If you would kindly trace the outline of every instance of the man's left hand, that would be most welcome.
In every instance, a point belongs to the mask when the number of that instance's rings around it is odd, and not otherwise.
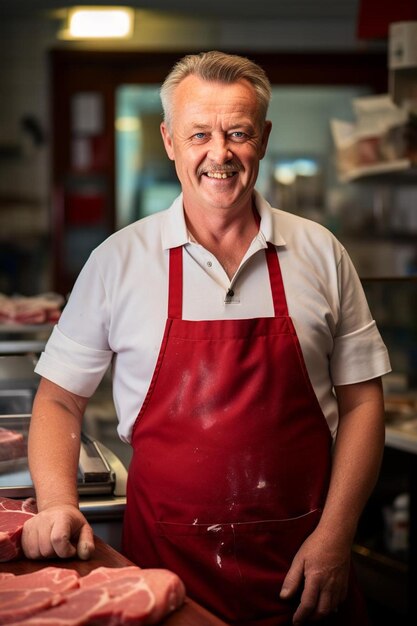
[[[336,611],[347,595],[350,561],[350,555],[351,545],[347,546],[329,536],[323,536],[318,527],[304,542],[295,556],[282,586],[280,597],[284,599],[291,598],[301,591],[300,603],[293,617],[293,625],[301,624],[307,621],[317,621]]]

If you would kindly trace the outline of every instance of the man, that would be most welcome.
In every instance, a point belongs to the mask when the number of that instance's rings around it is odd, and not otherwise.
[[[213,52],[185,57],[174,68],[161,89],[165,117],[160,129],[167,154],[174,161],[183,192],[168,211],[146,218],[113,235],[94,252],[81,273],[68,304],[36,368],[43,377],[33,408],[29,445],[30,463],[40,514],[24,526],[23,546],[27,557],[78,555],[88,559],[93,550],[93,532],[79,511],[75,482],[83,409],[112,360],[114,393],[121,437],[133,445],[124,533],[125,555],[143,567],[167,566],[183,578],[189,594],[230,623],[263,626],[307,623],[324,617],[329,624],[366,623],[350,571],[350,551],[358,519],[377,477],[384,443],[383,402],[380,377],[389,370],[388,356],[369,311],[357,276],[343,247],[322,226],[272,208],[254,189],[260,160],[264,156],[272,123],[265,121],[271,88],[263,70],[245,58]]]

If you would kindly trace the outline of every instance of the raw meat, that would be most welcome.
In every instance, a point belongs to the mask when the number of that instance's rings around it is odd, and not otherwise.
[[[0,592],[26,590],[32,590],[36,589],[56,593],[62,593],[79,588],[80,575],[75,571],[67,568],[61,568],[50,566],[42,569],[34,573],[23,574],[18,576],[11,574],[0,574]]]
[[[177,575],[170,571],[165,569],[150,569],[141,570],[145,581],[155,596],[155,605],[146,624],[157,624],[168,614],[177,609],[184,603],[186,590],[181,580]]]
[[[26,456],[26,445],[22,434],[18,432],[0,427],[0,461],[11,460]]]
[[[115,626],[120,624],[124,626],[145,624],[146,620],[154,606],[154,597],[141,576],[137,575],[119,579],[115,581],[109,581],[98,586],[78,590],[68,595],[60,605],[40,612],[30,619],[20,622],[21,626],[79,626],[84,625],[93,626]]]
[[[53,567],[46,567],[38,572],[19,576],[9,575],[0,575],[0,625],[7,624],[28,618],[46,608],[57,605],[63,601],[65,592],[79,588],[79,576],[77,572],[68,569]]]
[[[102,567],[96,569],[87,576],[80,579],[80,588],[87,588],[102,585],[108,582],[113,582],[119,579],[126,580],[130,575],[134,576],[139,574],[152,592],[155,598],[154,605],[145,624],[155,624],[161,620],[164,616],[181,606],[184,601],[185,595],[185,588],[178,576],[169,570],[161,569],[145,569],[141,570],[134,566],[117,569]],[[128,619],[129,615],[127,605],[125,609],[124,619]],[[125,623],[131,623],[129,620]]]
[[[131,575],[136,575],[139,573],[142,577],[145,571],[135,566],[126,566],[128,567],[117,568],[103,567],[99,567],[90,572],[88,575],[80,578],[79,583],[80,588],[89,588],[102,585],[104,583],[121,578]]]
[[[29,617],[47,608],[55,605],[62,601],[62,595],[52,593],[47,590],[30,589],[28,590],[12,590],[4,591],[0,589],[0,624],[3,625],[14,623]]]
[[[37,513],[36,502],[32,497],[25,500],[16,500],[5,498],[0,496],[0,562],[12,560],[17,558],[22,554],[21,543],[21,538],[23,526],[26,520],[33,516]]]
[[[59,319],[64,302],[64,298],[60,295],[56,293],[47,293],[37,296],[26,297],[22,296],[7,296],[4,294],[0,294],[0,322],[7,322],[23,324],[31,324],[52,323]]]
[[[0,578],[0,624],[15,624],[21,626],[136,626],[155,624],[183,603],[185,596],[184,586],[178,577],[170,571],[161,569],[142,570],[135,566],[120,568],[110,568],[100,567],[84,577],[80,577],[70,569],[48,567],[35,573],[19,576]],[[14,603],[10,598],[16,595],[18,602]],[[49,588],[49,600],[44,591]]]

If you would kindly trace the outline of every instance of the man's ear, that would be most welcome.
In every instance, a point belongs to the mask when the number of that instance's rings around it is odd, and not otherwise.
[[[174,160],[174,154],[173,143],[171,135],[165,122],[161,122],[160,129],[165,148],[165,149],[170,160]]]

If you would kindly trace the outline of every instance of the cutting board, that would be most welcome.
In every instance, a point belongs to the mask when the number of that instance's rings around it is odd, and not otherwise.
[[[37,561],[25,559],[4,563],[0,563],[0,572],[9,572],[18,575],[33,572],[48,566],[64,567],[75,570],[82,576],[87,574],[94,569],[101,566],[110,567],[122,567],[134,564],[127,559],[96,536],[95,540],[96,548],[93,557],[87,561],[81,561],[77,559],[61,560],[62,559]],[[187,597],[184,605],[177,611],[160,623],[164,626],[226,626],[226,624],[208,611]]]

